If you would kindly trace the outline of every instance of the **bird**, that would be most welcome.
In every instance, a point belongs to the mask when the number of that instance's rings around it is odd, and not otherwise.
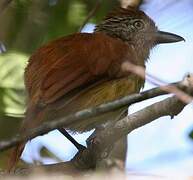
[[[184,38],[175,34],[159,30],[155,23],[151,18],[138,8],[129,7],[125,8],[118,7],[106,15],[106,16],[96,27],[93,33],[76,33],[56,39],[44,45],[35,51],[29,59],[24,75],[24,80],[28,98],[27,103],[27,108],[20,132],[21,134],[26,132],[30,129],[35,128],[47,121],[51,121],[71,114],[86,108],[94,107],[107,102],[115,100],[134,93],[138,93],[144,85],[145,80],[129,71],[126,67],[132,64],[146,68],[146,63],[149,58],[150,52],[152,48],[159,44],[166,43],[171,43],[184,41]],[[70,123],[66,126],[58,129],[67,136],[66,129],[71,131],[80,133],[88,131],[110,121],[116,120],[119,115],[128,107],[124,107],[117,110],[100,115],[92,118]],[[25,145],[25,141],[14,148],[9,161],[9,169],[13,169],[18,161]]]

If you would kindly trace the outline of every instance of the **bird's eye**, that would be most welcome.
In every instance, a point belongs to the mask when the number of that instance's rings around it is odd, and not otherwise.
[[[135,28],[139,30],[144,28],[144,25],[142,21],[136,20],[138,21],[135,21],[133,25],[134,25]]]

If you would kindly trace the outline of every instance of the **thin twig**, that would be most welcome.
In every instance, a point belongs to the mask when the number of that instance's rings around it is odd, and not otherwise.
[[[95,5],[92,10],[91,10],[86,18],[82,24],[79,29],[79,32],[81,32],[84,27],[88,22],[95,14],[99,8],[101,4],[101,0],[97,0],[96,4]]]
[[[93,117],[122,107],[131,105],[131,104],[145,100],[151,98],[161,95],[167,94],[169,93],[160,88],[155,88],[144,92],[140,94],[135,94],[128,96],[125,97],[115,101],[100,105],[96,107],[90,108],[80,111],[76,113],[60,119],[55,119],[55,121],[45,123],[37,128],[28,131],[28,133],[21,136],[20,135],[16,136],[10,140],[6,141],[1,141],[0,144],[0,151],[3,151],[16,145],[24,141],[30,140],[31,139],[39,135],[42,135],[49,132],[50,131],[56,129],[60,127],[66,127],[75,122],[78,121],[80,122],[81,120]],[[187,87],[183,85],[183,82],[179,83],[177,83],[176,86],[181,89],[186,90]]]
[[[180,100],[188,104],[189,103],[193,101],[193,97],[184,92],[177,87],[172,85],[173,84],[167,85],[169,84],[149,73],[145,72],[145,68],[141,66],[139,66],[129,62],[127,62],[122,64],[122,68],[123,68],[128,71],[132,72],[132,73],[137,75],[143,79],[144,79],[154,85],[159,86],[160,86],[160,89],[169,93],[175,94]]]

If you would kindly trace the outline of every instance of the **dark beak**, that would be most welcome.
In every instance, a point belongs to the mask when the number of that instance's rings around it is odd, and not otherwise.
[[[178,35],[166,32],[161,31],[157,31],[156,36],[156,40],[157,44],[166,43],[173,43],[181,41],[185,41],[186,40],[182,37]]]

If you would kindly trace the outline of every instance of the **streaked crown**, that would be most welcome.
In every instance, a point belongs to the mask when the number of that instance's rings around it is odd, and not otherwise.
[[[156,27],[154,22],[143,12],[137,9],[128,7],[127,9],[120,8],[108,14],[102,22],[96,27],[95,32],[103,32],[113,37],[119,38],[123,40],[128,42],[137,43],[136,41],[139,41],[139,39],[145,41],[151,41],[152,37],[148,36],[153,32],[157,31],[157,27]]]

